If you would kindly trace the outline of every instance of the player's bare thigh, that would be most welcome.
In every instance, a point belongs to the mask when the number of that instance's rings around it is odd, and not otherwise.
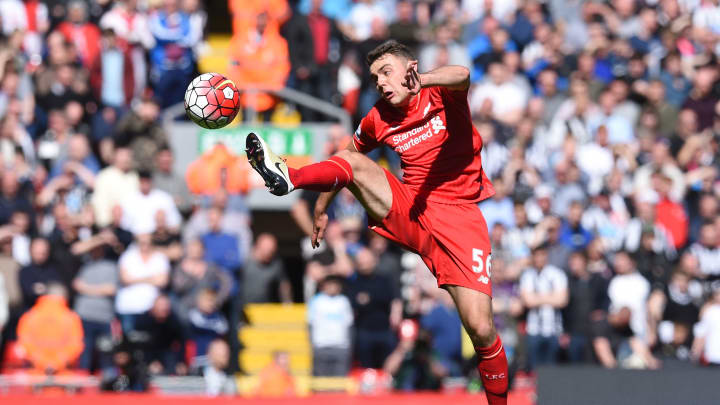
[[[363,154],[346,150],[342,150],[335,155],[345,160],[351,165],[353,172],[353,183],[347,187],[362,204],[372,218],[379,221],[386,217],[392,206],[392,192],[384,171],[379,165]]]
[[[479,291],[464,287],[453,285],[443,285],[442,288],[446,289],[453,298],[463,325],[471,338],[475,347],[485,347],[493,344],[496,334],[493,322],[491,297],[486,294]]]

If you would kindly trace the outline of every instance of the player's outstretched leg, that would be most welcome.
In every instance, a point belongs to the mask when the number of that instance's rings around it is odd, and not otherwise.
[[[506,405],[508,388],[508,367],[506,355],[501,341],[494,328],[492,317],[491,297],[483,293],[465,287],[446,285],[444,287],[453,297],[463,324],[472,341],[478,356],[478,368],[486,393],[489,405]]]
[[[246,154],[251,165],[262,177],[271,193],[278,195],[285,195],[297,188],[323,192],[341,188],[353,182],[353,170],[350,164],[343,158],[334,156],[325,161],[309,165],[296,170],[288,167],[283,159],[273,153],[262,138],[251,132],[246,139]]]

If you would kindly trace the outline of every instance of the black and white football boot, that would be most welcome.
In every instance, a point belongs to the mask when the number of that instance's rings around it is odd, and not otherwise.
[[[260,174],[269,190],[272,194],[280,196],[285,195],[294,190],[294,187],[290,180],[288,168],[284,160],[273,153],[261,137],[251,132],[246,139],[246,153],[251,166]]]

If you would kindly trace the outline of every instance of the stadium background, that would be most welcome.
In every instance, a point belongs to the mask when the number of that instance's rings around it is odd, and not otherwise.
[[[718,186],[720,8],[715,0],[520,1],[426,0],[246,0],[216,1],[0,0],[2,43],[0,53],[0,157],[3,163],[0,202],[0,322],[2,329],[0,392],[8,402],[26,403],[61,392],[85,393],[72,401],[98,401],[98,390],[150,391],[138,401],[174,396],[222,395],[304,397],[314,392],[337,391],[296,401],[454,402],[483,403],[470,348],[464,344],[458,317],[419,260],[365,231],[363,211],[348,193],[333,206],[327,245],[313,253],[304,239],[314,197],[308,193],[272,198],[249,168],[242,152],[246,132],[257,130],[296,165],[316,161],[341,148],[376,98],[363,59],[366,52],[391,36],[414,47],[422,72],[447,63],[471,67],[470,107],[485,144],[483,164],[499,194],[481,205],[492,232],[496,323],[508,351],[513,377],[512,403],[607,403],[659,395],[655,403],[711,403],[720,355],[720,256]],[[182,95],[192,76],[205,71],[224,73],[243,91],[243,110],[233,127],[207,132],[183,119]],[[316,296],[319,283],[329,275],[338,276],[348,298]],[[551,293],[569,296],[562,306],[530,307],[528,297]],[[392,151],[381,150],[372,157],[400,175],[400,164]],[[535,254],[544,250],[560,276],[539,266]],[[331,360],[314,366],[326,377],[311,377],[317,354]],[[631,386],[596,392],[594,386]]]

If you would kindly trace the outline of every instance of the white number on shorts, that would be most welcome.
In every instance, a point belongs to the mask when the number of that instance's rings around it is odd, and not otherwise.
[[[491,257],[490,253],[483,261],[484,250],[480,249],[473,248],[472,253],[473,258],[473,262],[477,264],[472,266],[473,271],[478,274],[482,273],[484,268],[487,275],[482,275],[477,279],[484,284],[488,284],[491,274],[490,270],[491,266]]]

